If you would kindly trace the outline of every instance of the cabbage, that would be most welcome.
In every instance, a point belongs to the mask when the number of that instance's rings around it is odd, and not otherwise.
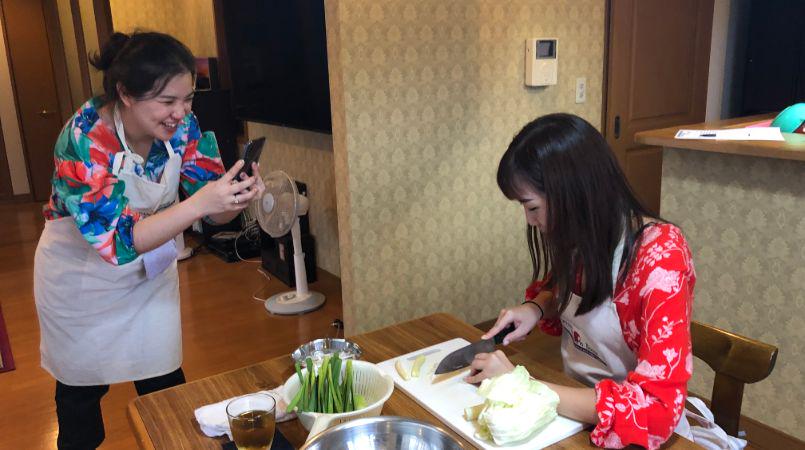
[[[527,370],[523,366],[518,366],[511,372],[483,381],[478,392],[485,400],[481,411],[477,418],[478,428],[477,436],[488,441],[492,440],[498,445],[504,445],[526,439],[541,430],[556,418],[559,399],[558,395],[544,384],[531,378]]]

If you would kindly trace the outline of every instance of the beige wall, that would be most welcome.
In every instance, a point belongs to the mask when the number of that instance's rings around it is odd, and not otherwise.
[[[601,118],[605,3],[598,0],[573,1],[565,0],[387,0],[326,1],[331,76],[344,91],[333,97],[334,135],[345,322],[349,333],[364,331],[437,311],[450,311],[471,323],[493,318],[501,307],[518,301],[530,278],[530,263],[524,236],[522,208],[506,201],[497,188],[495,180],[497,162],[514,134],[527,122],[542,114],[558,111],[577,113],[599,127]],[[559,38],[559,83],[553,87],[530,89],[523,85],[524,40],[533,37]],[[574,104],[575,78],[583,75],[588,80],[587,103]]]
[[[217,56],[212,0],[110,0],[114,31],[129,33],[137,29],[167,33],[172,35],[187,45],[196,56]]]
[[[694,319],[778,346],[779,355],[775,369],[767,380],[746,386],[742,413],[805,440],[805,415],[801,412],[805,401],[805,360],[802,345],[805,340],[805,319],[802,313],[805,306],[805,254],[802,248],[805,241],[805,213],[802,207],[805,191],[802,182],[805,172],[805,162],[780,160],[671,149],[664,151],[662,199],[664,217],[679,224],[684,231],[693,252],[697,275],[694,309]],[[690,390],[708,397],[712,389],[713,371],[696,358]]]

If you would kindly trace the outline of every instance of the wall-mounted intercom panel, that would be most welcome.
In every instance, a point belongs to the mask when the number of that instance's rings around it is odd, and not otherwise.
[[[557,83],[558,61],[558,40],[554,38],[532,38],[525,41],[525,86],[543,86],[554,85]]]

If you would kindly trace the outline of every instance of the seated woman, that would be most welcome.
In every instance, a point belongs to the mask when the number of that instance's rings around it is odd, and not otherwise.
[[[566,373],[589,387],[575,388],[547,383],[560,396],[559,414],[596,425],[590,436],[595,445],[618,449],[633,443],[653,450],[665,442],[675,429],[689,437],[684,412],[688,381],[692,372],[692,348],[689,328],[695,278],[691,254],[680,229],[649,212],[635,197],[603,136],[585,120],[569,114],[552,114],[538,118],[524,127],[515,137],[499,163],[497,181],[504,195],[524,206],[535,279],[526,291],[526,301],[519,306],[501,311],[496,323],[483,338],[489,338],[513,322],[516,328],[504,340],[504,344],[522,339],[536,326],[552,334],[562,334],[561,351]],[[476,382],[514,369],[502,351],[477,355],[472,364],[474,371],[467,381]]]

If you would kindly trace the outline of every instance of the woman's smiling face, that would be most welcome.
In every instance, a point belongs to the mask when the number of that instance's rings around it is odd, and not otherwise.
[[[139,100],[122,94],[121,99],[126,106],[130,108],[132,118],[137,122],[135,127],[143,134],[162,141],[167,141],[175,134],[178,125],[191,110],[194,92],[192,75],[186,72],[170,79],[155,97]]]

